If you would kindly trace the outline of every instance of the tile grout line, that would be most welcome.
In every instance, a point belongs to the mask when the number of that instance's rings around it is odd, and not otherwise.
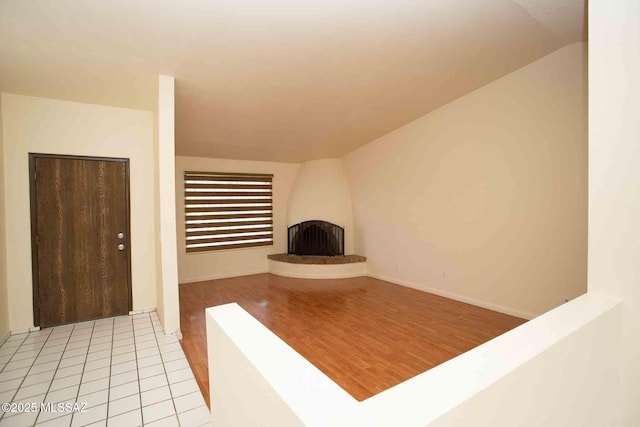
[[[137,353],[136,338],[136,334],[135,317],[131,315],[131,319],[133,334],[133,342],[135,358],[136,368],[136,373],[138,388],[138,394],[140,405],[139,409],[141,418],[140,417],[142,427],[144,424],[144,417],[142,409],[142,393],[140,381],[140,377]]]
[[[82,372],[80,375],[80,380],[78,383],[78,390],[76,393],[76,403],[78,403],[78,398],[80,395],[80,388],[82,385],[82,377],[84,377],[84,372],[87,365],[87,360],[89,357],[89,349],[91,346],[91,341],[93,338],[93,333],[96,328],[96,322],[94,321],[91,327],[91,333],[89,336],[89,343],[87,346],[87,353],[85,356],[84,363],[82,366]],[[73,425],[73,418],[76,413],[72,411],[71,415],[71,419],[69,421],[69,425]],[[75,325],[73,329],[75,330]],[[72,334],[73,336],[73,331]],[[64,352],[63,355],[64,357]]]
[[[111,335],[111,344],[109,362],[109,374],[108,378],[107,399],[106,403],[107,407],[106,413],[105,424],[108,424],[109,414],[110,401],[111,387],[111,377],[113,365],[112,363],[113,359],[113,355],[114,347],[113,347],[115,331],[115,319],[113,319]]]
[[[48,334],[46,339],[38,353],[35,357],[29,368],[22,379],[12,398],[12,401],[16,397],[19,391],[34,365],[36,360],[40,355],[46,344],[49,340],[53,332],[53,330]],[[12,360],[15,355],[19,353],[19,349],[24,343],[31,333],[30,331],[25,338],[21,343],[12,357]],[[6,413],[4,413],[0,416],[0,420],[4,420]],[[36,417],[36,420],[39,415],[39,408],[38,410],[38,414]],[[67,344],[65,344],[65,349],[68,342],[68,338],[67,340]]]
[[[31,332],[29,332],[25,334],[26,336],[20,343],[17,347],[16,345],[14,352],[13,352],[10,357],[0,371],[0,373],[4,373],[7,366],[18,352],[18,350],[26,340],[31,334]],[[0,349],[7,343],[10,338],[10,336],[5,342],[0,345]]]
[[[76,328],[75,324],[72,329],[64,349],[63,350],[55,370],[54,374],[49,383],[49,387],[48,387],[44,398],[46,402],[47,398],[59,368],[61,363],[64,359],[64,354],[74,332]],[[38,411],[38,415],[34,421],[34,425],[36,425],[40,416],[42,412]],[[55,327],[50,333],[48,339],[52,335],[55,330]]]
[[[151,321],[152,327],[154,331],[154,338],[156,342],[159,352],[164,373],[167,380],[167,384],[171,398],[171,401],[174,408],[175,414],[176,419],[178,423],[178,426],[181,426],[180,417],[179,419],[178,413],[173,395],[173,392],[171,388],[171,383],[170,383],[163,355],[158,342],[158,338],[156,334],[156,329],[152,319]]]
[[[78,386],[78,390],[76,394],[75,401],[77,404],[82,384],[82,380],[84,376],[87,360],[89,352],[89,348],[91,347],[91,343],[96,326],[96,321],[94,321],[92,327],[91,333],[89,339],[89,343],[87,347],[87,352],[85,356],[85,361],[83,365],[82,373],[80,375]],[[76,412],[72,412],[71,417],[69,424],[71,426],[73,422]]]
[[[8,335],[2,340],[1,339],[0,345],[0,349],[5,343],[9,342],[10,339],[12,335],[10,331],[9,331]],[[19,335],[17,334],[16,334],[14,335]],[[31,332],[30,330],[29,333]]]
[[[6,373],[11,372],[11,371],[25,368],[27,366],[23,367],[14,369],[6,369],[6,368],[12,361],[14,356],[18,354],[20,352],[16,351],[20,348],[18,347],[17,347],[15,352],[11,355],[10,359],[8,360],[3,368],[0,372],[1,373]],[[2,384],[2,382],[6,382],[5,381],[1,381],[0,384]],[[35,359],[34,357],[34,362],[37,357],[37,355]],[[12,380],[8,380],[6,381],[11,381]]]
[[[44,346],[48,340],[51,333],[49,333],[45,342],[40,350],[22,379],[10,401],[11,403],[19,391],[22,384],[26,378],[37,358],[44,347]],[[19,344],[9,360],[5,366],[2,371],[4,371],[4,368],[12,361],[14,356],[20,351],[18,351],[23,344],[32,332],[29,332],[25,338]],[[0,416],[0,421],[4,419],[6,414],[4,411]]]
[[[143,392],[147,392],[160,389],[160,388],[167,387],[170,389],[167,375],[163,365],[163,373],[158,374],[150,376],[145,378],[146,379],[152,378],[160,376],[164,374],[167,381],[167,385],[161,385],[148,389]],[[158,344],[154,329],[152,323],[151,328],[154,332],[152,332],[154,338],[153,343],[154,341],[155,347],[159,350],[157,355],[146,356],[149,357],[153,357],[157,356],[160,360],[157,364],[150,365],[146,367],[152,366],[161,365],[163,364],[159,349],[158,348]],[[157,402],[146,406],[150,406],[158,403],[165,402],[173,398],[170,393],[170,398]],[[140,381],[143,379],[139,378],[139,385],[140,389],[139,391],[140,397],[142,394]],[[152,421],[154,422],[167,418],[171,417],[171,415]],[[150,342],[153,340],[143,341],[144,342]],[[143,406],[141,401],[141,412]],[[137,347],[136,349],[136,357],[137,355]],[[153,349],[153,346],[149,347]],[[144,334],[147,335],[152,335],[150,334]],[[135,337],[134,340],[135,343]],[[174,408],[175,411],[175,405]],[[147,313],[142,313],[145,314]],[[135,326],[135,321],[134,324]],[[135,331],[134,334],[135,336]],[[146,350],[148,349],[143,349]],[[172,414],[175,415],[177,414]]]
[[[11,355],[9,359],[7,361],[5,365],[0,372],[1,373],[5,372],[9,372],[10,370],[5,369],[8,365],[19,352],[20,347],[22,346],[28,337],[31,333],[32,332],[30,332],[26,334],[27,336],[22,340],[18,346],[16,346],[14,351]]]
[[[110,367],[110,375],[113,371],[113,368],[119,365],[128,363],[131,361],[124,361],[114,364],[113,363],[113,357],[122,356],[129,352],[120,353],[114,356],[113,353],[116,349],[130,345],[131,344],[123,344],[117,347],[113,347],[116,341],[116,335],[115,329],[116,323],[114,317],[114,325],[112,335],[112,357]],[[109,377],[109,384],[107,416],[106,421],[108,424],[109,420],[109,408],[111,403],[120,400],[125,399],[133,395],[122,396],[117,399],[111,400],[111,374]],[[136,380],[123,383],[114,387],[119,387],[136,382],[137,380],[137,363],[136,366]],[[131,326],[131,330],[132,338],[133,340],[133,326],[132,317],[128,316],[128,322],[127,324]],[[126,374],[134,371],[133,369],[129,371],[122,372],[118,375]],[[118,416],[132,411],[128,411],[115,415]]]

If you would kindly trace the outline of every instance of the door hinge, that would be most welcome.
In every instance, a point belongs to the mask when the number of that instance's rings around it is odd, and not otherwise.
[[[34,177],[33,178],[35,182],[37,179],[37,172],[38,171],[34,172]]]
[[[39,243],[39,238],[37,234],[35,237],[35,244],[38,245]]]

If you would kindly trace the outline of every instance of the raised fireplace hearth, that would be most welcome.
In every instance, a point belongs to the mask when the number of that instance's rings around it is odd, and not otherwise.
[[[284,253],[279,254],[272,254],[267,256],[269,260],[292,264],[319,265],[337,265],[359,263],[366,262],[366,257],[358,255],[349,255],[336,257],[322,256],[304,256],[292,255]]]
[[[288,228],[288,255],[313,256],[344,256],[344,228],[330,222],[317,220],[312,220],[299,223]]]
[[[315,279],[331,279],[363,276],[367,274],[366,257],[352,254],[341,256],[293,255],[284,253],[268,255],[269,272],[277,275],[289,277]]]

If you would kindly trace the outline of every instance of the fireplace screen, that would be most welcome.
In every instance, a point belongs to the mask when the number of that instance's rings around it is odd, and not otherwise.
[[[306,221],[292,226],[288,228],[288,254],[299,255],[312,255],[329,256],[344,255],[344,228],[328,222],[322,221],[315,220],[311,221]]]

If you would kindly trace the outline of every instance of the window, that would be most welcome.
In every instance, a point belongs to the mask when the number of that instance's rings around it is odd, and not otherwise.
[[[272,175],[186,171],[184,175],[185,195],[185,206],[186,252],[195,252],[272,245],[273,241],[272,190]]]

